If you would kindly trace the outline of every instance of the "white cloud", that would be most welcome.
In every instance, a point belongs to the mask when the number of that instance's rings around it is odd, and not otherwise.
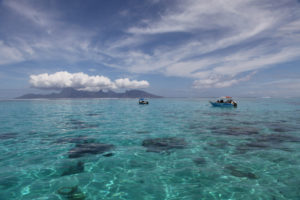
[[[296,94],[299,95],[300,82],[299,78],[287,78],[289,79],[285,79],[273,81],[267,82],[263,84],[265,86],[263,87],[268,87],[279,88],[287,91],[291,90],[292,91]]]
[[[194,81],[194,88],[223,88],[238,84],[238,83],[250,80],[251,78],[256,72],[255,71],[241,78],[236,79],[231,77],[217,76],[212,77],[204,79],[202,79]]]
[[[9,60],[8,64],[31,60],[50,60],[54,58],[57,60],[64,60],[70,62],[74,62],[84,60],[102,60],[101,52],[97,49],[90,48],[92,38],[95,36],[96,32],[91,29],[85,29],[79,26],[67,23],[63,18],[59,10],[53,9],[49,9],[35,5],[30,1],[24,1],[6,0],[2,2],[4,6],[20,16],[21,24],[25,21],[29,31],[25,31],[20,34],[20,32],[11,32],[5,41],[7,46],[16,49],[17,53],[14,54],[17,55]],[[6,51],[6,48],[0,45],[0,51]],[[31,31],[35,31],[33,35]]]
[[[89,68],[88,71],[93,72],[97,71],[97,70],[93,68]]]
[[[180,32],[184,32],[199,35],[206,31],[211,32],[212,36],[210,34],[195,38],[175,47],[158,46],[152,55],[144,53],[134,54],[135,59],[125,59],[130,71],[144,73],[155,72],[159,72],[169,76],[189,77],[199,79],[194,83],[200,83],[209,87],[221,87],[230,86],[242,81],[250,80],[250,78],[240,80],[238,77],[243,73],[257,71],[281,63],[293,60],[299,59],[300,53],[299,45],[300,45],[299,35],[300,27],[299,5],[295,2],[291,1],[250,1],[232,0],[224,1],[214,0],[210,1],[194,0],[187,0],[184,4],[178,3],[177,7],[169,9],[157,20],[151,21],[129,28],[128,32],[134,35],[126,39],[127,43],[123,43],[124,46],[133,44],[135,46],[150,36]],[[217,38],[213,35],[217,33]],[[258,45],[248,45],[252,43]]]
[[[18,13],[27,19],[31,21],[35,24],[42,27],[47,28],[47,30],[45,31],[51,32],[50,26],[54,25],[55,22],[52,19],[56,17],[58,14],[59,13],[55,13],[43,12],[42,10],[36,9],[29,4],[24,2],[25,1],[6,0],[3,2],[5,3],[3,4]]]
[[[135,80],[131,80],[127,78],[122,79],[118,79],[113,82],[108,77],[96,75],[97,76],[90,76],[86,74],[81,72],[77,73],[71,73],[64,71],[60,71],[62,72],[57,72],[53,74],[43,73],[45,74],[31,75],[30,78],[30,83],[32,87],[42,89],[59,89],[66,88],[70,87],[78,90],[87,91],[98,91],[102,89],[130,89],[145,88],[149,86],[148,82],[144,80],[140,81]]]
[[[133,80],[131,81],[130,79],[126,78],[122,79],[119,79],[115,80],[115,84],[117,88],[144,88],[149,87],[149,83],[148,82],[144,80],[140,81]]]
[[[10,63],[15,61],[20,62],[25,60],[24,56],[23,56],[22,52],[20,52],[17,48],[10,46],[6,44],[4,44],[4,42],[0,40],[0,65],[3,64],[10,64]]]
[[[99,33],[68,23],[63,19],[58,11],[39,10],[29,2],[4,1],[5,5],[29,20],[47,34],[28,40],[22,39],[9,41],[11,43],[0,44],[0,65],[27,60],[50,60],[54,58],[74,62],[85,60],[94,61],[112,67],[135,73],[158,73],[168,76],[188,77],[194,80],[195,87],[228,87],[243,81],[248,81],[252,77],[238,78],[245,74],[250,73],[284,62],[299,59],[300,53],[300,25],[299,3],[291,0],[209,0],[188,0],[184,1],[173,1],[175,6],[169,6],[164,11],[160,11],[160,17],[150,18],[142,18],[140,22],[122,31],[127,33],[112,41],[102,42],[98,45],[94,45],[95,38]],[[191,36],[183,42],[172,41],[172,45],[163,45],[154,40],[164,34],[177,33],[186,33]],[[124,87],[128,85],[135,87],[135,83],[128,84],[126,79],[122,79],[117,87]],[[131,10],[125,10],[121,15],[129,15]],[[91,85],[85,90],[94,90],[95,86]],[[149,42],[153,48],[146,49]],[[100,87],[112,87],[104,84]],[[116,86],[116,81],[112,85]]]

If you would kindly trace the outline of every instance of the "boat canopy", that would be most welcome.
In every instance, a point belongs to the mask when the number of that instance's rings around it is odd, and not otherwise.
[[[224,97],[220,97],[220,99],[232,99],[232,97],[228,96],[222,96]]]

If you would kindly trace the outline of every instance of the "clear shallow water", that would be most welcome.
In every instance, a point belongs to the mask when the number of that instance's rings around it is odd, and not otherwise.
[[[29,199],[102,199],[109,200],[128,199],[136,200],[147,199],[152,200],[233,199],[268,199],[273,200],[300,199],[300,100],[290,99],[239,99],[239,108],[214,108],[209,105],[207,99],[152,99],[149,105],[138,105],[136,99],[95,99],[93,100],[44,100],[22,101],[0,101],[0,199]],[[170,138],[172,139],[149,140],[158,138]]]

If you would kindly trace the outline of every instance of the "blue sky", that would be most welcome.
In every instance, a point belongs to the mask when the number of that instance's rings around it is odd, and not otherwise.
[[[164,96],[177,97],[200,97],[230,95],[235,96],[300,96],[300,2],[296,0],[190,0],[183,1],[169,0],[118,0],[102,1],[98,0],[80,1],[76,0],[62,1],[26,1],[0,0],[0,98],[8,98],[31,92],[47,92],[69,86],[74,86],[82,90],[112,89],[121,90],[138,88]]]

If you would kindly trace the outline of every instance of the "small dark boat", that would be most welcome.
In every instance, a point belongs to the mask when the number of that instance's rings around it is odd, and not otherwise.
[[[210,101],[211,105],[215,107],[237,107],[237,101],[236,103],[233,99],[232,101],[232,97],[228,96],[224,97],[222,97],[216,101],[214,102]]]
[[[146,100],[142,98],[140,99],[139,100],[139,104],[148,104],[150,103]]]

